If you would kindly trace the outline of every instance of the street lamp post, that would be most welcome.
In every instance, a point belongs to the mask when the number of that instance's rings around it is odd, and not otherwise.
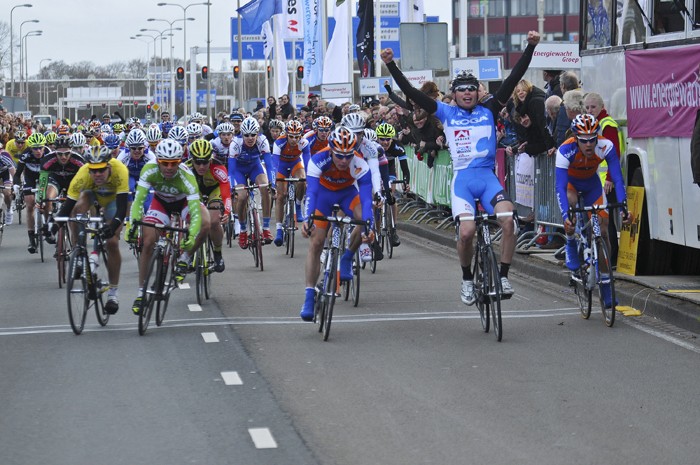
[[[158,33],[162,40],[164,39],[163,35],[168,32],[167,36],[169,36],[172,45],[172,41],[173,31],[178,30],[182,30],[182,28],[171,28],[173,27],[161,31],[154,29],[140,29],[141,32],[149,31]],[[164,100],[162,92],[163,92],[163,86],[162,83],[166,82],[163,78],[163,64],[164,60],[163,55],[163,45],[161,40],[161,55],[160,59],[161,75],[161,100]],[[174,97],[173,93],[171,93],[170,97],[168,102],[172,108],[171,114],[174,114],[174,106],[173,101]],[[171,48],[171,58],[172,56],[172,46]],[[171,68],[172,66],[172,57],[171,59]],[[172,77],[172,68],[171,70],[171,79]]]
[[[12,18],[14,9],[22,7],[32,7],[32,4],[22,4],[14,6],[11,10],[10,15],[10,64],[11,84],[10,95],[14,97],[14,70],[13,49],[14,51],[13,37]]]
[[[22,88],[22,84],[24,81],[24,58],[22,40],[20,41],[19,47],[20,49],[20,80],[19,93],[22,94],[23,92]],[[19,35],[20,39],[23,37],[22,32],[23,25],[27,23],[38,23],[40,20],[33,19],[24,21],[20,24],[20,31]]]
[[[149,70],[151,58],[150,60],[150,50],[149,41],[143,40],[139,37],[131,36],[130,39],[137,40],[141,41],[146,44],[147,56],[147,99],[150,103],[151,100],[150,87],[150,75]],[[155,55],[155,37],[153,37],[154,49],[154,57]],[[151,37],[150,35],[138,34],[142,36]]]
[[[186,33],[186,20],[187,22],[186,12],[188,8],[199,5],[206,6],[212,5],[208,2],[190,4],[185,6],[172,3],[162,2],[157,4],[159,6],[177,6],[183,10],[183,67],[185,70],[185,77],[183,80],[183,113],[184,115],[188,114],[187,101],[188,103],[187,88],[187,59],[186,46],[187,42]]]
[[[42,110],[41,100],[43,100],[45,105],[47,109],[45,113],[48,113],[48,85],[42,84],[40,81],[40,94],[41,98],[39,108],[40,113]],[[42,66],[43,62],[48,61],[52,61],[52,59],[50,58],[45,58],[40,60],[39,69],[39,73],[41,73]],[[45,94],[43,89],[45,89]]]
[[[170,44],[170,95],[171,93],[170,102],[170,109],[171,115],[175,115],[175,82],[174,71],[175,73],[173,54],[172,39],[172,35],[171,33]],[[170,26],[170,31],[174,30],[173,25],[177,22],[183,22],[183,28],[185,21],[194,21],[194,18],[190,18],[178,19],[170,21],[164,19],[154,18],[150,18],[146,21],[160,21],[168,23]],[[178,30],[182,29],[182,28],[178,28]]]
[[[27,38],[35,36],[41,36],[43,32],[42,30],[34,30],[28,32],[20,39],[24,41],[23,49],[24,53],[24,62],[25,66],[24,79],[24,91],[27,96],[27,107],[29,106],[28,83],[28,68],[27,63],[28,59],[27,44]]]

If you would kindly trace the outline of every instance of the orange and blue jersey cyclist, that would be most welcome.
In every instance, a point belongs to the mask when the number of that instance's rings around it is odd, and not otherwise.
[[[302,236],[311,238],[305,266],[306,287],[304,303],[300,315],[304,321],[312,321],[314,312],[315,287],[320,271],[320,256],[327,233],[328,223],[321,221],[310,222],[311,215],[328,216],[332,214],[333,206],[337,203],[345,215],[360,220],[373,222],[372,182],[369,165],[355,150],[357,139],[354,133],[343,126],[338,126],[329,138],[329,148],[313,156],[309,162],[307,182],[307,196],[305,216],[308,220],[302,224]],[[363,228],[355,228],[350,237],[350,243],[340,260],[340,281],[352,280],[352,262],[353,256],[363,240],[372,241],[361,236]]]
[[[308,140],[302,138],[303,132],[303,126],[299,121],[291,120],[286,124],[285,133],[274,141],[272,163],[276,173],[277,185],[276,208],[276,230],[275,245],[279,247],[283,244],[283,220],[284,198],[287,193],[287,182],[282,180],[287,177],[293,177],[301,179],[306,179],[306,168],[310,156]],[[301,205],[305,192],[305,187],[303,183],[298,183],[296,191],[296,210],[297,218],[302,221]]]
[[[334,126],[333,122],[328,116],[320,116],[313,121],[313,130],[306,133],[303,138],[308,141],[310,154],[312,156],[329,146],[328,145],[328,138]]]
[[[574,136],[566,140],[559,148],[556,155],[555,183],[557,198],[562,215],[566,237],[566,266],[574,272],[580,265],[574,233],[575,218],[569,217],[569,208],[577,203],[579,191],[583,196],[584,206],[605,205],[606,201],[597,172],[598,165],[604,161],[608,162],[608,170],[615,186],[616,195],[618,203],[626,203],[626,193],[618,156],[612,142],[599,135],[599,124],[595,117],[589,114],[582,114],[575,117],[571,125]],[[599,213],[601,232],[609,250],[608,225],[608,212],[602,209]],[[603,283],[601,289],[606,306],[611,306],[611,295],[609,283]]]

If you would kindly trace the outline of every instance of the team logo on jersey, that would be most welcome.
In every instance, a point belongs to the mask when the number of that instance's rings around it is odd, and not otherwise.
[[[457,140],[463,140],[469,138],[470,134],[470,131],[466,129],[462,129],[460,130],[456,130],[454,133],[456,141]]]

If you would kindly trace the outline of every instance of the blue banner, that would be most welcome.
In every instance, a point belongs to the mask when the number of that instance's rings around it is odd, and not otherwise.
[[[259,34],[262,28],[264,22],[269,20],[273,15],[282,13],[282,5],[281,0],[252,0],[252,1],[236,10],[244,23],[245,22],[249,29]]]
[[[304,75],[303,82],[312,87],[322,84],[323,74],[323,63],[322,24],[323,22],[320,14],[321,0],[303,0],[304,60]]]

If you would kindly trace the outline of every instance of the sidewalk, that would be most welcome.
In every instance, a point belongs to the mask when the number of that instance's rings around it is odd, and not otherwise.
[[[700,276],[631,276],[615,273],[616,293],[619,305],[629,306],[645,314],[695,333],[700,333]],[[554,286],[568,287],[569,273],[562,262],[554,258],[554,251],[542,251],[527,254],[516,252],[511,271],[521,276],[533,276],[549,282]],[[410,215],[404,214],[399,217],[398,229],[448,247],[455,248],[455,238],[454,229],[438,230],[435,223],[427,224],[407,220]]]

